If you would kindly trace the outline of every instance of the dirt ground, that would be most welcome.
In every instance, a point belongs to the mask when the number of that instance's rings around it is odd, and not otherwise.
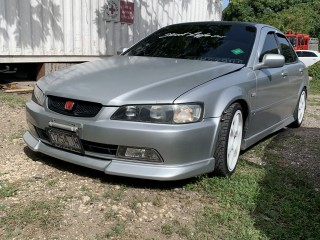
[[[185,190],[185,181],[172,183],[162,183],[109,176],[100,172],[77,166],[49,157],[31,152],[26,146],[21,136],[27,128],[25,117],[25,111],[23,107],[11,107],[0,101],[0,181],[6,181],[14,187],[18,185],[16,193],[12,196],[0,199],[0,217],[7,216],[7,212],[1,209],[1,205],[7,205],[11,206],[15,223],[0,227],[0,235],[12,239],[102,239],[106,238],[125,239],[166,239],[166,223],[175,223],[180,225],[180,229],[190,228],[196,220],[197,213],[202,210],[205,205],[211,203],[199,193]],[[284,164],[297,165],[307,172],[316,189],[320,189],[320,164],[319,157],[305,150],[304,146],[299,147],[289,142],[285,154],[286,158]],[[313,138],[315,148],[319,146],[320,126],[320,97],[312,96],[312,101],[318,103],[309,105],[302,127],[297,130],[286,130],[280,134],[294,134],[299,139]],[[185,239],[183,233],[181,235],[175,234],[170,235],[170,239]],[[31,99],[31,94],[24,94],[24,98]],[[39,217],[32,214],[43,214]],[[125,231],[125,235],[121,235],[121,231]]]

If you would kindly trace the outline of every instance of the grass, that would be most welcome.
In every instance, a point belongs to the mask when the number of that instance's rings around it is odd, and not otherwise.
[[[117,221],[111,228],[111,229],[105,232],[102,236],[98,235],[96,237],[97,240],[103,239],[107,239],[111,238],[112,239],[116,238],[117,239],[121,239],[116,237],[118,237],[124,235],[125,235],[125,223],[120,221]]]
[[[119,186],[121,187],[117,189],[109,190],[103,194],[104,199],[105,198],[109,198],[114,201],[117,202],[121,200],[124,194],[125,188],[124,186]]]
[[[115,210],[111,209],[105,213],[105,219],[107,220],[114,219],[118,219],[118,212]]]
[[[261,236],[258,231],[254,226],[255,220],[251,217],[251,213],[254,211],[260,192],[259,182],[264,178],[266,173],[264,172],[262,167],[252,165],[242,161],[237,170],[236,174],[230,178],[203,178],[195,185],[188,186],[190,189],[200,191],[212,198],[214,202],[218,204],[218,206],[207,206],[199,217],[195,225],[195,230],[194,239],[210,239],[210,236],[215,236],[215,239],[259,239]]]
[[[46,183],[47,186],[51,187],[55,187],[58,182],[58,179],[48,179]]]
[[[317,239],[320,234],[320,195],[308,181],[304,173],[292,167],[283,166],[278,162],[283,158],[281,148],[286,144],[291,144],[297,139],[293,136],[286,136],[286,139],[276,137],[263,142],[241,156],[242,160],[250,156],[262,157],[267,164],[263,166],[254,164],[244,161],[240,161],[237,171],[231,178],[208,178],[206,177],[200,178],[198,182],[187,185],[187,189],[195,191],[199,191],[211,198],[219,206],[207,206],[199,215],[195,223],[195,233],[188,239]],[[311,143],[307,147],[314,148]]]
[[[163,206],[163,202],[160,196],[156,195],[152,200],[152,205],[158,207],[159,207]]]
[[[58,227],[61,219],[61,215],[62,207],[59,200],[54,201],[31,201],[25,205],[19,204],[13,205],[9,207],[2,207],[2,212],[6,212],[4,216],[0,218],[0,224],[4,229],[6,234],[7,239],[12,237],[13,231],[23,230],[25,227],[32,226],[33,229],[49,230],[55,227]]]
[[[319,62],[315,64],[314,64],[308,68],[309,75],[312,76],[312,80],[310,82],[310,88],[311,94],[320,94],[320,64]]]
[[[318,98],[312,98],[314,97],[308,99],[308,105],[313,106],[320,106],[320,98],[316,99]]]
[[[312,79],[310,82],[310,93],[313,94],[320,94],[320,79]]]
[[[167,236],[168,238],[174,234],[174,233],[178,235],[179,237],[184,238],[189,238],[187,237],[191,236],[191,231],[188,227],[183,225],[177,220],[173,220],[166,223],[161,226],[161,233]]]
[[[137,206],[141,206],[145,199],[142,197],[138,195],[134,195],[130,200],[128,204],[128,205],[132,210],[137,211],[139,210],[139,207]]]
[[[9,107],[13,108],[20,107],[24,107],[27,101],[26,99],[20,96],[15,94],[11,94],[5,93],[4,92],[0,90],[0,102],[5,102]]]
[[[16,185],[11,184],[6,182],[0,181],[0,198],[4,198],[14,196],[17,190],[18,189],[14,186]]]
[[[99,200],[99,196],[98,195],[93,193],[91,189],[86,186],[81,186],[80,189],[80,191],[84,192],[87,197],[89,198],[88,201],[85,202],[85,204],[92,204],[94,202]]]

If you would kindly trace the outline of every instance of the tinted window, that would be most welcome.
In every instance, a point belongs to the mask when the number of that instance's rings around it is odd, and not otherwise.
[[[255,27],[239,24],[232,25],[228,24],[202,23],[198,24],[185,24],[169,26],[159,30],[140,42],[124,55],[135,56],[146,56],[172,58],[193,59],[197,60],[212,61],[246,64],[251,53],[251,50],[254,42],[256,31]]]
[[[295,52],[297,53],[298,57],[303,57],[304,56],[304,52],[300,51]]]
[[[281,50],[282,55],[285,57],[285,62],[288,63],[296,62],[297,61],[297,57],[291,45],[283,35],[277,34],[277,38],[279,42]]]
[[[304,55],[302,56],[307,57],[317,57],[317,55],[315,53],[311,52],[304,52]]]
[[[261,54],[259,58],[259,61],[262,62],[262,60],[265,54],[271,53],[272,54],[279,54],[278,45],[273,32],[269,32],[266,37]]]

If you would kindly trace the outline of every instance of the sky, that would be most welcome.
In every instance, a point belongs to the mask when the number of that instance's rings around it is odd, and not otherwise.
[[[229,4],[229,0],[223,0],[223,8],[221,9],[223,9]]]

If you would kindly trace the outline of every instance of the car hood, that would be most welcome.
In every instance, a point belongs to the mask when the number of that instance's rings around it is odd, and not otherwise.
[[[245,65],[241,64],[236,64],[216,62],[193,60],[163,58],[118,56],[77,65],[61,71],[56,72],[41,79],[37,84],[43,90],[46,95],[52,95],[74,99],[78,99],[102,103],[103,105],[116,106],[128,104],[144,104],[171,103],[180,96],[186,92],[206,82],[218,77],[240,69]]]

